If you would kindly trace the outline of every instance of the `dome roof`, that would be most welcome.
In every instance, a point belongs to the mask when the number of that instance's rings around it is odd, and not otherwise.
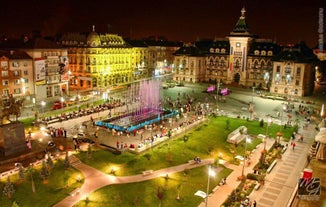
[[[95,32],[95,27],[93,24],[93,30],[87,37],[87,44],[93,47],[99,46],[101,43],[99,35]]]

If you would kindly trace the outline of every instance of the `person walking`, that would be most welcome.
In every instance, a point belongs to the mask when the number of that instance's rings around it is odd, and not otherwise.
[[[252,206],[252,207],[256,207],[257,204],[255,200],[254,199]]]
[[[294,151],[296,144],[295,142],[292,142],[292,147]]]

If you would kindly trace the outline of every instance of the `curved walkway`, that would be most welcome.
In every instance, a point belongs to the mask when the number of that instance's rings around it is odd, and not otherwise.
[[[186,169],[190,169],[214,163],[214,159],[204,159],[201,163],[197,164],[190,164],[188,163],[180,165],[158,170],[148,175],[144,175],[140,174],[131,176],[121,176],[123,177],[107,175],[98,170],[83,163],[77,163],[74,167],[79,170],[83,173],[85,179],[84,183],[80,189],[78,193],[73,196],[69,196],[64,199],[55,205],[53,207],[68,207],[72,206],[81,200],[82,200],[91,193],[96,190],[108,185],[129,183],[140,182],[160,177],[169,173],[174,173],[183,171]]]

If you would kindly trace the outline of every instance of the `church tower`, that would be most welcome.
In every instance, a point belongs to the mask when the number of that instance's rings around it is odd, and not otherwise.
[[[227,75],[227,84],[235,83],[236,84],[241,84],[245,85],[246,79],[246,72],[247,68],[246,67],[248,48],[249,44],[252,39],[254,35],[251,33],[249,28],[246,22],[245,15],[246,10],[242,7],[241,15],[234,28],[232,32],[228,35],[230,46],[229,67]]]

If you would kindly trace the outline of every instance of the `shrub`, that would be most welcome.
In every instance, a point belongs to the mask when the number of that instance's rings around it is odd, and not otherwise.
[[[258,176],[257,175],[252,173],[248,173],[247,175],[247,179],[254,180],[258,181],[256,180],[258,180]]]

